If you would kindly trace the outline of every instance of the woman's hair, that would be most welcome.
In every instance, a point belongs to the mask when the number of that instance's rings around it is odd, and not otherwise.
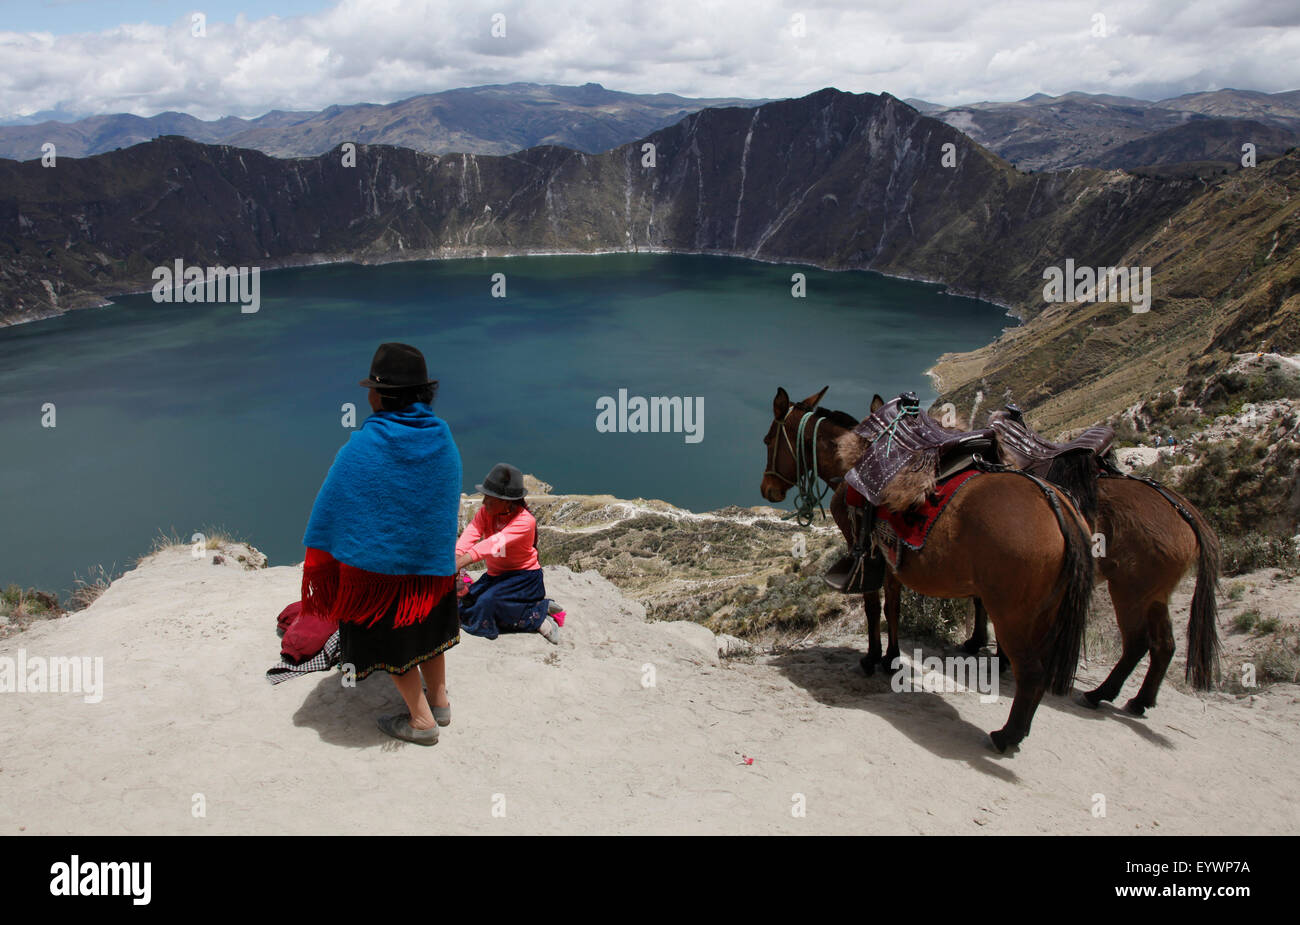
[[[412,404],[417,403],[431,404],[437,391],[436,385],[415,386],[386,390],[379,390],[382,410],[387,411],[400,411]]]

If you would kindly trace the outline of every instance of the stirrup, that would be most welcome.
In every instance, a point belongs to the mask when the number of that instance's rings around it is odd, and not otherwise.
[[[879,591],[884,585],[885,563],[882,554],[869,555],[865,554],[847,555],[838,560],[823,577],[823,581],[830,587],[845,594],[855,594]]]
[[[848,594],[860,592],[861,560],[851,555],[846,555],[837,560],[822,577],[826,585],[839,592]]]

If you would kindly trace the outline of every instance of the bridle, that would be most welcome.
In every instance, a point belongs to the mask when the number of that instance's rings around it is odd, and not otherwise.
[[[813,520],[814,511],[820,510],[824,519],[826,513],[823,504],[823,499],[831,487],[829,481],[818,491],[817,437],[820,426],[826,417],[817,415],[815,409],[796,403],[790,405],[786,413],[779,421],[774,417],[774,422],[795,466],[796,477],[792,480],[775,470],[778,439],[774,438],[768,448],[768,465],[764,474],[774,476],[796,490],[795,512],[789,516],[795,517],[799,526],[808,526]],[[797,447],[790,439],[786,425],[790,413],[797,409],[804,412],[799,422],[797,434]],[[810,418],[814,421],[811,432],[811,442],[804,440]],[[811,453],[805,451],[806,442],[811,444]]]

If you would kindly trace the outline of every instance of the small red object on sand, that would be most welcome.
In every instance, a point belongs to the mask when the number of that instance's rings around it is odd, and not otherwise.
[[[746,756],[742,755],[742,759],[745,765],[752,765],[754,760],[753,758]]]

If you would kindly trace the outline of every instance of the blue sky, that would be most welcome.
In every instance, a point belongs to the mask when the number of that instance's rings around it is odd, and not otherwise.
[[[0,0],[0,29],[17,31],[48,32],[58,35],[91,31],[105,31],[125,23],[150,23],[163,26],[201,10],[210,18],[233,22],[237,14],[243,12],[251,18],[270,12],[283,18],[320,11],[334,5],[330,0],[276,0],[272,2],[226,2],[222,0],[191,2],[174,2],[170,0]]]
[[[1156,99],[1227,87],[1273,92],[1300,88],[1300,3],[1295,0],[1130,0],[1114,4],[1092,0],[762,0],[273,0],[176,3],[163,0],[0,0],[0,122],[53,110],[78,115],[125,112],[146,116],[173,109],[207,119],[230,115],[254,117],[272,109],[317,110],[332,104],[380,103],[458,87],[517,81],[576,85],[594,81],[614,90],[642,93],[670,92],[689,97],[794,97],[829,86],[852,92],[884,92],[949,104],[1079,91]],[[208,17],[204,36],[192,36],[190,15],[198,9]]]

